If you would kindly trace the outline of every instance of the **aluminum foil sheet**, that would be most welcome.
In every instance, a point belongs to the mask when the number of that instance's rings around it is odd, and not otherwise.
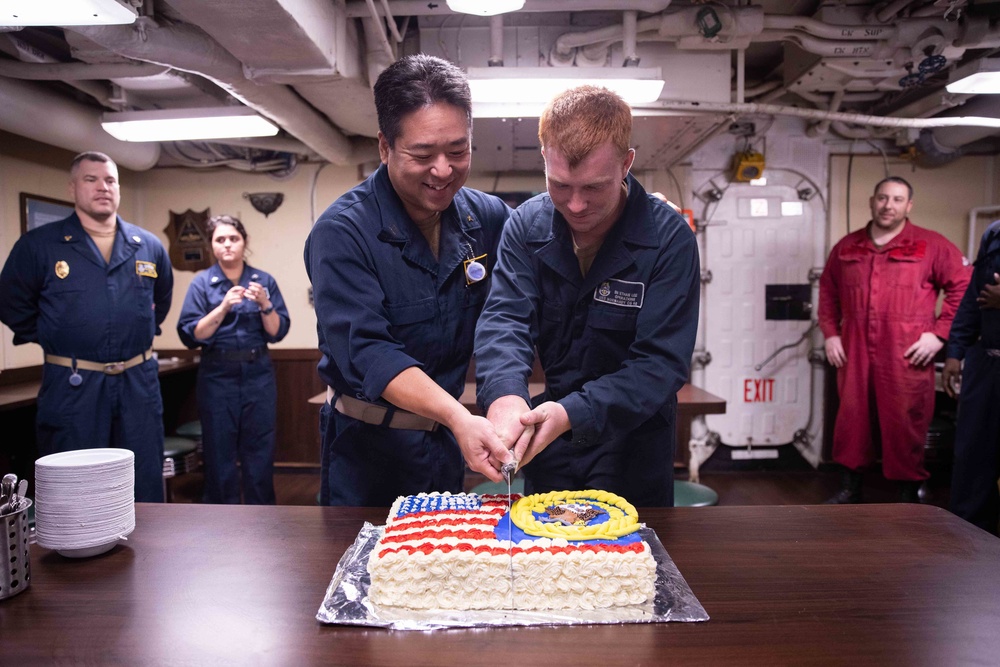
[[[643,525],[639,533],[650,546],[657,568],[654,599],[643,604],[594,610],[414,610],[372,604],[368,598],[369,577],[367,566],[369,556],[385,527],[365,523],[353,545],[346,551],[338,564],[316,617],[322,623],[380,627],[397,630],[432,630],[449,628],[503,626],[641,623],[657,623],[673,621],[692,622],[709,620],[709,616],[695,596],[653,530]]]

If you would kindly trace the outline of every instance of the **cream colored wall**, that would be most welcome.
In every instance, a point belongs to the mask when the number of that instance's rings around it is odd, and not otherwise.
[[[315,315],[308,298],[309,283],[303,260],[304,243],[314,221],[311,204],[313,185],[315,179],[315,216],[319,215],[335,199],[360,181],[357,169],[345,167],[306,165],[298,168],[292,176],[284,179],[232,170],[156,169],[137,175],[138,209],[134,222],[156,233],[166,242],[164,231],[170,220],[170,212],[199,211],[209,208],[213,215],[225,214],[234,215],[242,221],[248,233],[249,263],[272,274],[278,283],[289,310],[291,327],[285,339],[272,347],[281,348],[315,348],[317,344]],[[183,348],[175,329],[177,319],[187,290],[195,274],[175,269],[174,303],[163,326],[163,333],[155,342],[156,348]],[[267,217],[253,209],[249,201],[242,196],[244,192],[281,192],[285,196],[282,205]]]
[[[909,162],[888,159],[888,175],[904,177],[914,188],[913,206],[910,217],[915,224],[941,233],[966,254],[969,240],[968,221],[969,209],[1000,203],[1000,184],[997,172],[998,160],[991,157],[966,157],[939,168],[914,170]],[[851,161],[845,154],[831,157],[830,182],[830,212],[828,220],[828,249],[846,234],[846,213],[848,178],[848,165],[850,161],[850,230],[854,231],[863,227],[871,217],[869,202],[875,184],[886,176],[886,163],[880,155],[855,155]]]

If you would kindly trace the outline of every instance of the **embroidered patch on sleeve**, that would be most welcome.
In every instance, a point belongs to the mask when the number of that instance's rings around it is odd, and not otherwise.
[[[157,278],[158,276],[155,262],[139,260],[136,260],[136,274],[145,277]]]
[[[614,279],[603,281],[594,291],[594,300],[600,302],[623,307],[636,308],[641,308],[643,303],[645,286],[640,282],[626,281]]]

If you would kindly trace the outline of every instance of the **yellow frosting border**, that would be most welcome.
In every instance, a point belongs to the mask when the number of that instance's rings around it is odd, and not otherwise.
[[[559,491],[525,496],[516,501],[511,507],[510,514],[512,522],[528,535],[569,540],[612,539],[632,533],[640,528],[636,509],[622,497],[606,491],[590,490],[582,491]],[[553,505],[578,501],[588,501],[601,506],[609,511],[609,520],[603,523],[587,526],[569,526],[542,522],[534,517],[533,512],[544,512],[546,508]],[[612,509],[620,511],[620,516],[614,516]]]

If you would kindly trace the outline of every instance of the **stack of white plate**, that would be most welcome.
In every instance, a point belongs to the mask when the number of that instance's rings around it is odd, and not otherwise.
[[[108,551],[135,529],[134,492],[134,453],[125,449],[101,448],[58,453],[39,458],[35,464],[35,514],[37,544],[68,557],[88,557]]]

